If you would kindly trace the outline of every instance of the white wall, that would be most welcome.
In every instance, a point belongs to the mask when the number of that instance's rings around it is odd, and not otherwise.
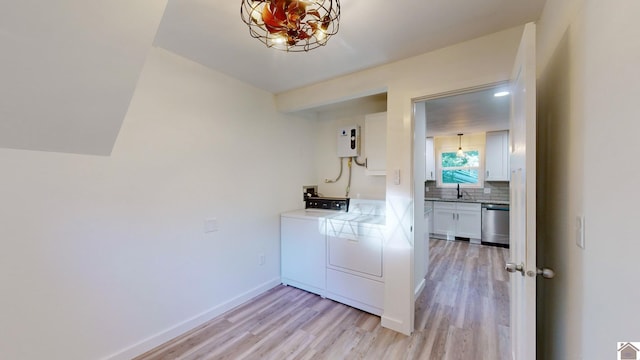
[[[438,136],[434,137],[434,149],[437,153],[442,151],[451,150],[456,151],[461,143],[462,149],[471,148],[477,148],[483,151],[486,144],[486,133],[477,133],[465,134],[461,137],[455,136]]]
[[[276,98],[279,109],[283,111],[296,111],[376,93],[387,88],[387,110],[388,114],[387,135],[387,170],[400,172],[400,185],[394,184],[394,176],[386,176],[387,227],[388,232],[384,255],[386,280],[385,287],[385,312],[382,318],[383,325],[404,333],[410,333],[413,328],[413,269],[412,254],[414,215],[412,172],[413,138],[413,106],[411,99],[503,81],[509,78],[523,27],[517,27],[415,57],[370,69],[292,91],[278,94]],[[420,222],[423,214],[415,214]],[[423,202],[423,192],[417,198]]]
[[[314,158],[314,123],[277,113],[272,95],[159,49],[151,50],[111,157],[105,157],[0,149],[0,200],[0,238],[3,244],[0,253],[0,359],[96,359],[123,351],[117,358],[128,358],[194,326],[234,304],[279,282],[279,212],[300,207],[301,186],[315,180],[315,171],[307,158]],[[203,234],[203,220],[215,216],[219,222],[220,232]],[[266,265],[258,266],[258,253],[266,254]]]
[[[540,283],[542,306],[539,334],[541,341],[541,359],[593,359],[616,358],[616,346],[618,341],[638,341],[640,332],[637,309],[640,299],[638,257],[640,245],[636,240],[637,227],[633,224],[640,216],[640,194],[636,190],[640,173],[633,163],[634,148],[640,128],[637,100],[640,96],[638,63],[640,59],[640,48],[637,38],[640,28],[637,19],[640,2],[616,0],[607,2],[587,1],[548,2],[538,25],[539,101],[539,222],[540,264],[557,270],[557,278]],[[575,245],[575,216],[585,215],[586,248],[582,250]]]
[[[52,1],[22,0],[18,1],[2,1],[0,16],[0,80],[0,147],[7,148],[75,153],[80,154],[107,155],[111,153],[132,96],[148,50],[152,43],[168,0],[94,0],[90,1],[60,0]]]
[[[319,112],[317,116],[317,133],[315,167],[316,165],[317,178],[314,184],[318,185],[318,191],[325,196],[338,197],[345,197],[348,181],[348,171],[346,158],[343,162],[343,175],[337,183],[324,183],[325,178],[335,180],[339,173],[340,167],[340,161],[337,155],[337,133],[339,128],[358,124],[361,128],[362,149],[366,148],[364,133],[365,129],[365,115],[386,111],[386,101],[381,101],[374,98],[351,106],[335,110]],[[364,167],[360,167],[353,163],[352,168],[352,178],[350,190],[350,198],[385,200],[386,176],[371,176],[367,175]],[[364,163],[364,149],[358,159]]]

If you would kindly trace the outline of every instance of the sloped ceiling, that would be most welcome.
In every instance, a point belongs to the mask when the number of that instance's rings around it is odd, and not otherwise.
[[[9,148],[98,155],[110,154],[125,115],[148,51],[152,43],[166,5],[166,0],[95,0],[89,1],[67,0],[0,0],[0,92],[0,147]]]

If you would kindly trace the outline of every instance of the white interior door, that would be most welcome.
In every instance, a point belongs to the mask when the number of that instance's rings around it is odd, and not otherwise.
[[[510,264],[506,264],[512,273],[510,277],[511,295],[511,322],[512,356],[514,360],[536,360],[536,180],[536,99],[535,24],[530,23],[525,26],[511,78],[511,102],[510,131],[511,148],[510,167],[511,208],[510,217]]]

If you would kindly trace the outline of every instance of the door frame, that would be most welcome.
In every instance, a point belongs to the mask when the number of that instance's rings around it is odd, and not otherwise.
[[[424,148],[418,149],[415,147],[419,143],[415,136],[423,136],[425,139],[428,132],[428,123],[425,110],[425,120],[426,122],[424,134],[418,134],[416,130],[416,108],[417,104],[431,100],[485,90],[493,88],[509,86],[510,82],[509,78],[494,82],[432,94],[419,96],[411,98],[411,129],[412,133],[411,154],[411,197],[413,201],[412,229],[415,229],[418,221],[424,221],[424,191],[425,173],[417,174],[415,165],[416,157],[416,151],[422,151],[424,154]],[[414,284],[415,270],[415,251],[412,250],[411,255],[412,259],[411,274],[411,283]],[[412,233],[414,246],[425,234],[420,234],[416,231]],[[422,193],[416,194],[416,187],[417,183],[422,183]],[[416,297],[421,292],[415,289],[413,303],[415,303]],[[428,257],[429,248],[427,241],[426,252],[426,256]],[[415,317],[415,310],[412,316]],[[417,195],[420,195],[419,199]]]

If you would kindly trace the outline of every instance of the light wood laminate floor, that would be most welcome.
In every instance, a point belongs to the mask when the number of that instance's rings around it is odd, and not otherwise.
[[[135,359],[137,360],[184,359],[439,359],[508,359],[510,348],[508,277],[502,267],[509,253],[507,249],[470,244],[466,242],[431,239],[430,244],[430,269],[426,279],[426,288],[416,302],[415,332],[409,337],[381,327],[379,317],[295,288],[281,285],[181,336]]]

